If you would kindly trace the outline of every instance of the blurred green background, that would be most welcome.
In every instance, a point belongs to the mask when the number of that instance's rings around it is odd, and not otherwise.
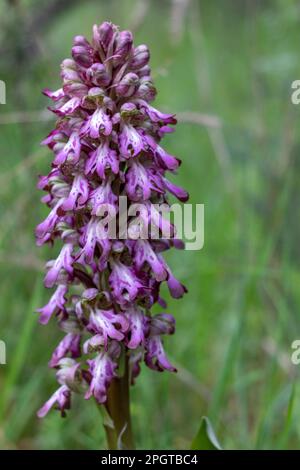
[[[43,219],[48,210],[40,203],[41,194],[36,190],[37,174],[47,174],[52,156],[38,144],[53,126],[53,118],[43,111],[50,104],[41,93],[43,87],[60,87],[59,64],[70,52],[72,37],[76,34],[91,36],[92,24],[108,20],[135,32],[135,43],[148,43],[152,53],[151,66],[159,93],[155,105],[162,110],[176,112],[179,118],[177,132],[165,139],[164,147],[184,160],[176,181],[189,190],[192,203],[205,203],[205,245],[202,251],[170,252],[168,259],[175,273],[189,288],[189,294],[179,301],[170,300],[168,310],[177,318],[177,334],[167,340],[166,349],[179,370],[178,374],[157,374],[145,367],[132,391],[132,414],[138,449],[187,449],[203,415],[208,415],[223,447],[237,449],[300,448],[300,388],[297,384],[300,367],[291,363],[291,342],[300,337],[299,206],[300,162],[300,107],[291,104],[291,82],[300,78],[300,4],[292,0],[173,0],[89,0],[84,1],[50,0],[0,0],[0,78],[7,83],[7,105],[0,105],[0,225],[0,338],[7,343],[7,365],[0,365],[0,449],[96,449],[105,447],[104,432],[94,403],[78,397],[66,420],[53,411],[42,422],[36,418],[36,411],[56,388],[54,373],[46,367],[51,353],[61,336],[54,322],[45,327],[39,325],[34,310],[45,303],[49,296],[42,283],[44,262],[55,253],[48,248],[36,249],[33,233],[35,225]]]

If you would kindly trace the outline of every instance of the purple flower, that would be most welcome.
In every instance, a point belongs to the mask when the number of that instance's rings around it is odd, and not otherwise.
[[[157,335],[158,336],[151,336],[148,340],[147,344],[146,349],[145,361],[148,367],[154,370],[160,371],[167,370],[175,373],[176,369],[169,361],[166,356],[163,346],[162,342],[161,337]]]
[[[139,345],[144,345],[147,332],[148,328],[148,319],[145,315],[142,309],[138,307],[134,307],[127,310],[126,313],[129,322],[130,338],[126,346],[130,349],[136,349]]]
[[[116,66],[124,62],[132,49],[133,40],[132,33],[129,31],[124,31],[120,32],[117,32],[116,35],[115,42],[115,46],[113,54],[113,62],[114,66]]]
[[[113,193],[110,181],[105,182],[103,179],[103,183],[90,193],[90,198],[91,214],[98,215],[100,210],[103,205],[110,205],[114,207],[117,200],[117,196]]]
[[[81,336],[77,333],[68,333],[59,344],[52,354],[52,357],[49,363],[49,367],[56,367],[62,358],[67,356],[68,353],[70,353],[71,357],[74,358],[80,357],[80,342]]]
[[[36,238],[39,245],[61,240],[61,250],[56,259],[48,262],[44,283],[47,288],[56,287],[48,303],[38,310],[40,323],[46,324],[53,315],[65,336],[58,343],[48,365],[55,370],[59,388],[37,413],[42,418],[53,407],[58,408],[63,416],[70,407],[72,392],[85,393],[85,398],[95,397],[99,403],[106,403],[109,384],[117,377],[121,354],[127,354],[132,384],[140,372],[142,360],[150,369],[176,371],[166,357],[161,336],[174,334],[176,320],[168,314],[151,315],[151,307],[156,303],[166,309],[166,302],[160,296],[161,283],[166,283],[172,296],[179,299],[187,290],[175,277],[161,254],[172,247],[182,248],[182,243],[175,239],[175,228],[155,205],[160,201],[169,209],[169,192],[183,202],[188,199],[188,193],[167,179],[167,172],[174,173],[182,162],[161,147],[161,140],[166,133],[171,133],[176,122],[174,114],[161,112],[150,104],[156,94],[149,65],[150,54],[147,45],[134,45],[131,31],[121,31],[113,23],[105,22],[100,25],[94,25],[91,43],[83,36],[75,36],[70,58],[64,60],[61,65],[62,87],[55,91],[44,90],[44,94],[54,102],[51,109],[58,117],[55,127],[42,142],[53,152],[53,161],[49,174],[39,178],[38,188],[46,192],[41,201],[49,207],[49,215],[36,228]],[[102,222],[108,213],[114,221],[120,215],[119,196],[126,196],[128,209],[141,208],[127,219],[128,237],[124,236],[121,229],[117,239]]]
[[[134,259],[136,267],[140,270],[146,262],[152,270],[157,281],[162,281],[166,279],[167,275],[164,265],[161,260],[156,254],[150,244],[147,240],[137,240],[134,247]]]
[[[167,180],[168,179],[164,178],[164,185],[168,191],[178,198],[180,201],[185,202],[188,200],[189,196],[188,192]]]
[[[98,107],[94,113],[91,116],[87,122],[87,126],[84,124],[84,132],[88,131],[90,136],[95,139],[99,138],[100,133],[104,135],[104,136],[108,136],[112,131],[112,124],[111,120],[108,115],[102,107]]]
[[[124,339],[124,334],[128,328],[128,322],[125,316],[121,314],[117,314],[112,310],[97,310],[91,312],[87,328],[91,331],[95,333],[103,335],[103,344],[106,349],[107,347],[109,338],[114,340],[121,341]]]
[[[83,67],[89,67],[93,62],[93,56],[94,52],[93,49],[90,44],[86,39],[85,37],[81,36],[76,36],[73,41],[74,45],[72,49],[72,55],[75,62],[79,65]]]
[[[65,244],[62,248],[60,253],[58,257],[54,262],[50,262],[50,268],[45,277],[44,281],[45,287],[49,288],[53,287],[58,277],[61,270],[64,269],[68,274],[72,275],[73,271],[72,263],[73,265],[73,259],[71,255],[73,250],[73,244]]]
[[[70,390],[76,392],[80,392],[83,387],[82,378],[82,374],[80,368],[80,363],[78,363],[73,359],[64,357],[58,361],[57,365],[56,365],[58,369],[56,375],[57,380],[59,384],[67,386]]]
[[[124,97],[129,97],[134,95],[138,88],[139,84],[139,76],[134,73],[127,73],[117,85],[116,88],[116,92],[119,96]]]
[[[60,165],[64,163],[67,159],[67,158],[72,159],[75,164],[78,160],[80,156],[81,143],[77,132],[73,132],[70,137],[68,141],[61,151],[57,154],[55,159],[54,160],[54,164],[56,165]]]
[[[130,68],[133,70],[138,70],[142,68],[148,64],[150,57],[150,53],[148,47],[145,45],[140,45],[134,49],[132,59],[130,63]]]
[[[119,138],[120,151],[121,155],[127,158],[133,157],[137,155],[142,151],[144,147],[143,140],[142,136],[136,128],[129,124],[124,124],[121,132]]]
[[[167,269],[168,273],[168,277],[167,282],[169,290],[172,296],[172,297],[177,299],[182,297],[187,291],[186,287],[177,280],[172,273],[168,267]]]
[[[132,201],[145,200],[149,199],[151,195],[151,191],[153,187],[149,179],[147,171],[142,164],[136,161],[132,160],[129,168],[126,174],[126,191],[128,195]]]
[[[58,211],[59,207],[64,203],[64,199],[60,199],[50,212],[46,219],[36,227],[36,235],[39,243],[42,243],[48,239],[55,226],[57,222],[60,218]]]
[[[68,291],[68,287],[65,285],[58,285],[54,293],[47,304],[44,307],[37,310],[41,314],[39,320],[41,324],[47,324],[51,316],[56,313],[60,311],[64,310],[64,306],[67,300],[65,297]]]
[[[108,142],[104,142],[104,143],[96,148],[90,155],[86,163],[85,170],[87,174],[96,172],[100,178],[105,179],[105,171],[110,169],[114,174],[118,174],[119,170],[119,162],[116,151],[109,148]]]
[[[96,50],[100,47],[102,54],[106,54],[109,45],[112,41],[114,38],[114,32],[115,28],[112,24],[108,22],[103,22],[100,26],[96,25],[93,26],[93,43]]]
[[[95,253],[98,248],[100,252],[99,263],[99,268],[101,265],[103,270],[106,265],[111,246],[111,241],[104,237],[102,230],[100,234],[99,224],[97,218],[91,218],[87,225],[84,228],[84,233],[81,238],[83,246],[79,252],[76,257],[76,261],[84,265],[87,264],[93,264],[95,257]]]
[[[176,124],[176,120],[174,116],[174,114],[166,114],[161,112],[147,103],[147,102],[143,100],[139,100],[138,102],[139,104],[141,109],[144,110],[151,120],[151,121],[156,123],[159,122],[163,123],[164,126],[168,124]]]
[[[53,111],[61,117],[65,117],[71,115],[79,108],[81,101],[82,100],[78,97],[73,97],[65,101],[64,99],[62,103],[58,102],[58,106],[52,109]]]
[[[79,174],[74,178],[72,187],[69,194],[68,198],[63,202],[62,207],[63,209],[68,211],[73,210],[77,206],[78,209],[83,208],[88,199],[89,195],[89,185],[87,179],[83,175]]]
[[[44,89],[43,92],[45,95],[54,101],[57,101],[65,97],[63,88],[61,88],[55,91],[54,92],[48,89]]]
[[[58,389],[44,405],[40,409],[37,413],[37,414],[39,418],[43,418],[49,411],[55,404],[58,410],[59,409],[63,418],[65,415],[65,410],[69,410],[71,406],[71,392],[67,386],[63,385]]]
[[[89,388],[85,396],[86,399],[88,399],[93,395],[99,403],[105,403],[107,396],[107,390],[109,385],[113,378],[117,375],[116,370],[118,366],[117,361],[116,361],[120,354],[120,347],[118,343],[112,342],[108,351],[106,352],[102,352],[95,357],[97,358],[88,361],[89,368],[92,378]]]
[[[87,70],[86,75],[91,84],[99,87],[108,86],[111,80],[106,70],[105,65],[99,63],[95,63]]]
[[[97,352],[101,351],[104,345],[104,338],[102,334],[96,334],[87,340],[83,345],[83,350],[85,354],[88,354],[93,352]]]
[[[143,285],[139,280],[135,274],[133,268],[127,266],[117,261],[112,262],[112,270],[109,278],[109,282],[111,287],[114,299],[122,306],[126,306],[135,300],[142,289]]]
[[[175,372],[176,368],[171,364],[167,358],[163,347],[161,335],[166,334],[170,335],[174,333],[175,329],[175,320],[171,315],[167,314],[160,314],[152,318],[149,337],[147,341],[146,348],[145,363],[151,368],[158,371],[167,370]]]

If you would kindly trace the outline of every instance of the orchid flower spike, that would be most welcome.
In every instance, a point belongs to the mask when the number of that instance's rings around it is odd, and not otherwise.
[[[94,25],[92,42],[81,36],[75,36],[70,58],[64,60],[61,65],[62,87],[56,91],[43,91],[54,103],[51,109],[57,116],[56,126],[43,142],[53,153],[52,167],[49,174],[40,178],[38,187],[47,193],[43,200],[50,209],[49,214],[36,228],[37,245],[61,240],[61,248],[57,258],[47,263],[45,286],[54,290],[48,303],[39,310],[41,323],[46,324],[54,318],[64,335],[53,353],[48,366],[56,370],[58,388],[37,414],[43,418],[52,407],[58,408],[63,416],[70,409],[73,393],[80,393],[87,399],[93,397],[101,404],[106,402],[110,384],[118,373],[120,357],[125,354],[129,360],[131,383],[136,380],[142,360],[149,367],[157,371],[176,371],[167,358],[163,346],[163,336],[174,334],[176,322],[170,313],[151,314],[151,308],[156,302],[164,309],[166,305],[160,294],[161,283],[166,283],[173,298],[180,298],[187,289],[175,278],[162,256],[162,252],[177,245],[173,231],[167,240],[161,234],[168,223],[152,207],[158,203],[168,204],[168,192],[182,201],[188,200],[188,193],[166,179],[166,172],[174,173],[181,161],[166,152],[160,145],[162,137],[173,130],[176,120],[173,114],[164,114],[150,105],[156,94],[149,66],[149,51],[146,45],[134,46],[132,34],[104,21],[100,26]],[[118,200],[120,196],[127,197],[129,208],[136,203],[144,204],[143,222],[154,222],[161,237],[157,239],[134,237],[136,217],[131,217],[127,238],[114,238],[99,228],[101,210],[108,205],[119,212]]]

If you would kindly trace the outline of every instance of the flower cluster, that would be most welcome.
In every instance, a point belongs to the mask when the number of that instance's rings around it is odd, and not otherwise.
[[[166,179],[166,171],[175,172],[181,162],[158,145],[164,134],[171,132],[176,121],[173,114],[163,114],[149,104],[155,97],[156,91],[150,75],[148,47],[143,44],[134,48],[132,34],[128,31],[121,31],[113,24],[105,22],[99,26],[94,25],[92,43],[82,36],[75,36],[71,59],[64,60],[61,65],[62,88],[53,92],[47,89],[43,92],[54,102],[52,110],[58,117],[56,127],[43,142],[54,152],[51,172],[39,180],[38,187],[47,193],[41,200],[50,207],[49,216],[36,227],[37,244],[42,245],[60,238],[62,247],[57,259],[47,263],[47,272],[44,281],[46,288],[56,288],[50,300],[40,311],[40,323],[46,324],[54,316],[65,335],[53,353],[49,366],[55,369],[59,388],[37,413],[42,418],[53,405],[64,414],[70,407],[72,392],[83,392],[86,398],[94,396],[99,403],[105,403],[110,382],[117,376],[118,364],[121,354],[128,355],[132,384],[140,369],[140,363],[143,359],[148,367],[158,371],[175,369],[168,360],[163,349],[162,336],[172,334],[175,328],[174,318],[166,312],[151,316],[150,307],[157,302],[165,310],[166,304],[159,294],[161,282],[166,281],[172,297],[180,298],[187,289],[173,276],[161,253],[174,246],[181,249],[181,244],[174,236],[169,239],[161,237],[155,240],[130,238],[113,240],[100,234],[97,228],[99,210],[103,204],[117,205],[118,195],[127,196],[129,205],[138,202],[145,204],[149,220],[153,217],[152,204],[168,203],[167,192],[173,193],[180,201],[187,201],[188,193]],[[161,214],[156,214],[155,221],[159,229],[167,223]],[[135,217],[129,223],[134,227]]]

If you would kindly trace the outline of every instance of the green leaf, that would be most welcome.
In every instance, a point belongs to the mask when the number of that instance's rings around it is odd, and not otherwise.
[[[204,416],[201,420],[200,426],[198,432],[192,442],[191,446],[191,450],[220,450],[222,449],[216,437],[211,424],[208,418]]]

